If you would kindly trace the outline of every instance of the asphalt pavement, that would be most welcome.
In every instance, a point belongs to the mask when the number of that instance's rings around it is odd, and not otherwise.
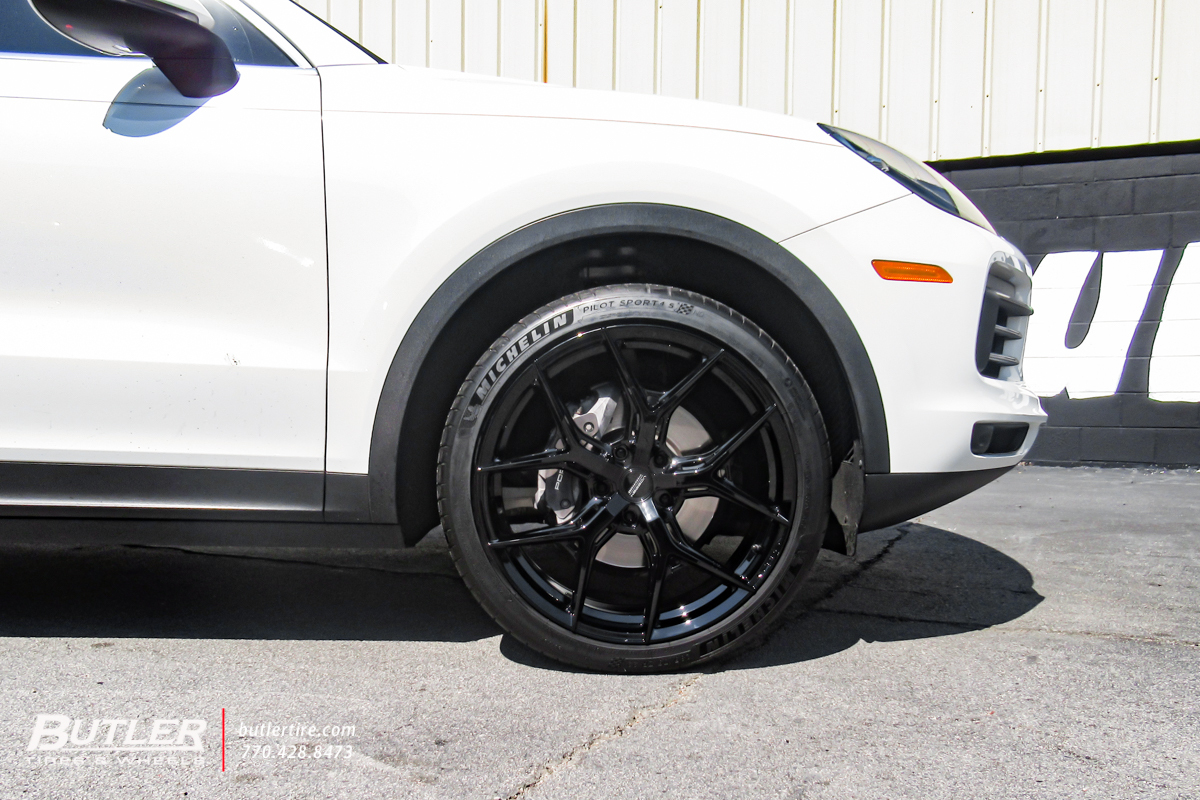
[[[823,553],[801,602],[765,644],[731,662],[691,673],[631,677],[583,673],[549,662],[503,634],[479,609],[453,570],[442,539],[433,534],[415,549],[389,551],[55,544],[0,544],[0,798],[590,798],[1200,798],[1200,472],[1022,467],[969,497],[912,522],[862,537],[856,559]],[[107,738],[127,751],[86,750]]]

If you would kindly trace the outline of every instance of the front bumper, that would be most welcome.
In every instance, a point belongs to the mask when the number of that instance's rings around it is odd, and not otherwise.
[[[944,473],[899,473],[868,475],[864,476],[863,506],[856,532],[866,532],[883,528],[917,517],[971,493],[1008,472],[1012,466],[979,470]]]
[[[908,196],[785,240],[781,243],[818,275],[836,296],[855,325],[875,372],[885,410],[891,474],[934,476],[960,472],[994,472],[1015,466],[1026,455],[1046,417],[1037,396],[1024,385],[1017,367],[1003,370],[1000,377],[988,377],[977,366],[982,311],[988,286],[989,268],[998,254],[1023,265],[1019,252],[1004,239],[934,208],[915,196]],[[872,269],[873,258],[940,265],[954,277],[951,285],[882,280]],[[1021,423],[1030,426],[1018,449],[1000,454],[972,453],[972,433],[977,423]],[[865,504],[878,506],[890,492],[866,489]],[[961,492],[960,496],[991,479],[978,474],[979,483]],[[946,482],[931,476],[926,483]],[[930,510],[947,499],[916,512]]]

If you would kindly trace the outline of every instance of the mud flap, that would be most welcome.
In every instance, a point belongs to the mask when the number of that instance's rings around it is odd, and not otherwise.
[[[856,440],[847,458],[842,462],[833,479],[830,506],[835,521],[841,528],[844,541],[844,553],[848,556],[855,556],[859,523],[862,517],[864,498],[864,477],[861,442]]]

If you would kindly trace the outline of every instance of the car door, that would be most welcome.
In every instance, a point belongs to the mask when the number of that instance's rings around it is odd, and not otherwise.
[[[143,57],[109,57],[88,51],[49,28],[23,0],[5,0],[0,27],[0,405],[0,506],[25,508],[72,506],[320,511],[323,487],[327,340],[327,293],[319,77],[301,58],[217,0],[204,0],[237,63],[240,81],[227,93],[208,99],[186,99]]]

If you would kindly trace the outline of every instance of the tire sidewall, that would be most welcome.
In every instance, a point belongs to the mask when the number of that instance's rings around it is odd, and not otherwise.
[[[596,670],[638,672],[678,669],[714,659],[766,632],[815,560],[823,538],[828,511],[828,450],[819,412],[808,385],[777,344],[742,316],[707,298],[668,287],[623,284],[576,294],[543,307],[514,325],[484,355],[468,377],[447,421],[439,467],[439,495],[443,524],[454,557],[465,580],[487,610],[512,634],[550,657]],[[484,542],[475,519],[471,490],[477,445],[491,406],[503,395],[508,381],[534,358],[579,333],[607,323],[631,324],[641,322],[673,325],[698,332],[735,351],[772,389],[795,442],[800,483],[795,517],[785,549],[768,578],[753,596],[718,624],[681,639],[654,645],[622,645],[599,642],[570,632],[535,611],[505,579]]]

